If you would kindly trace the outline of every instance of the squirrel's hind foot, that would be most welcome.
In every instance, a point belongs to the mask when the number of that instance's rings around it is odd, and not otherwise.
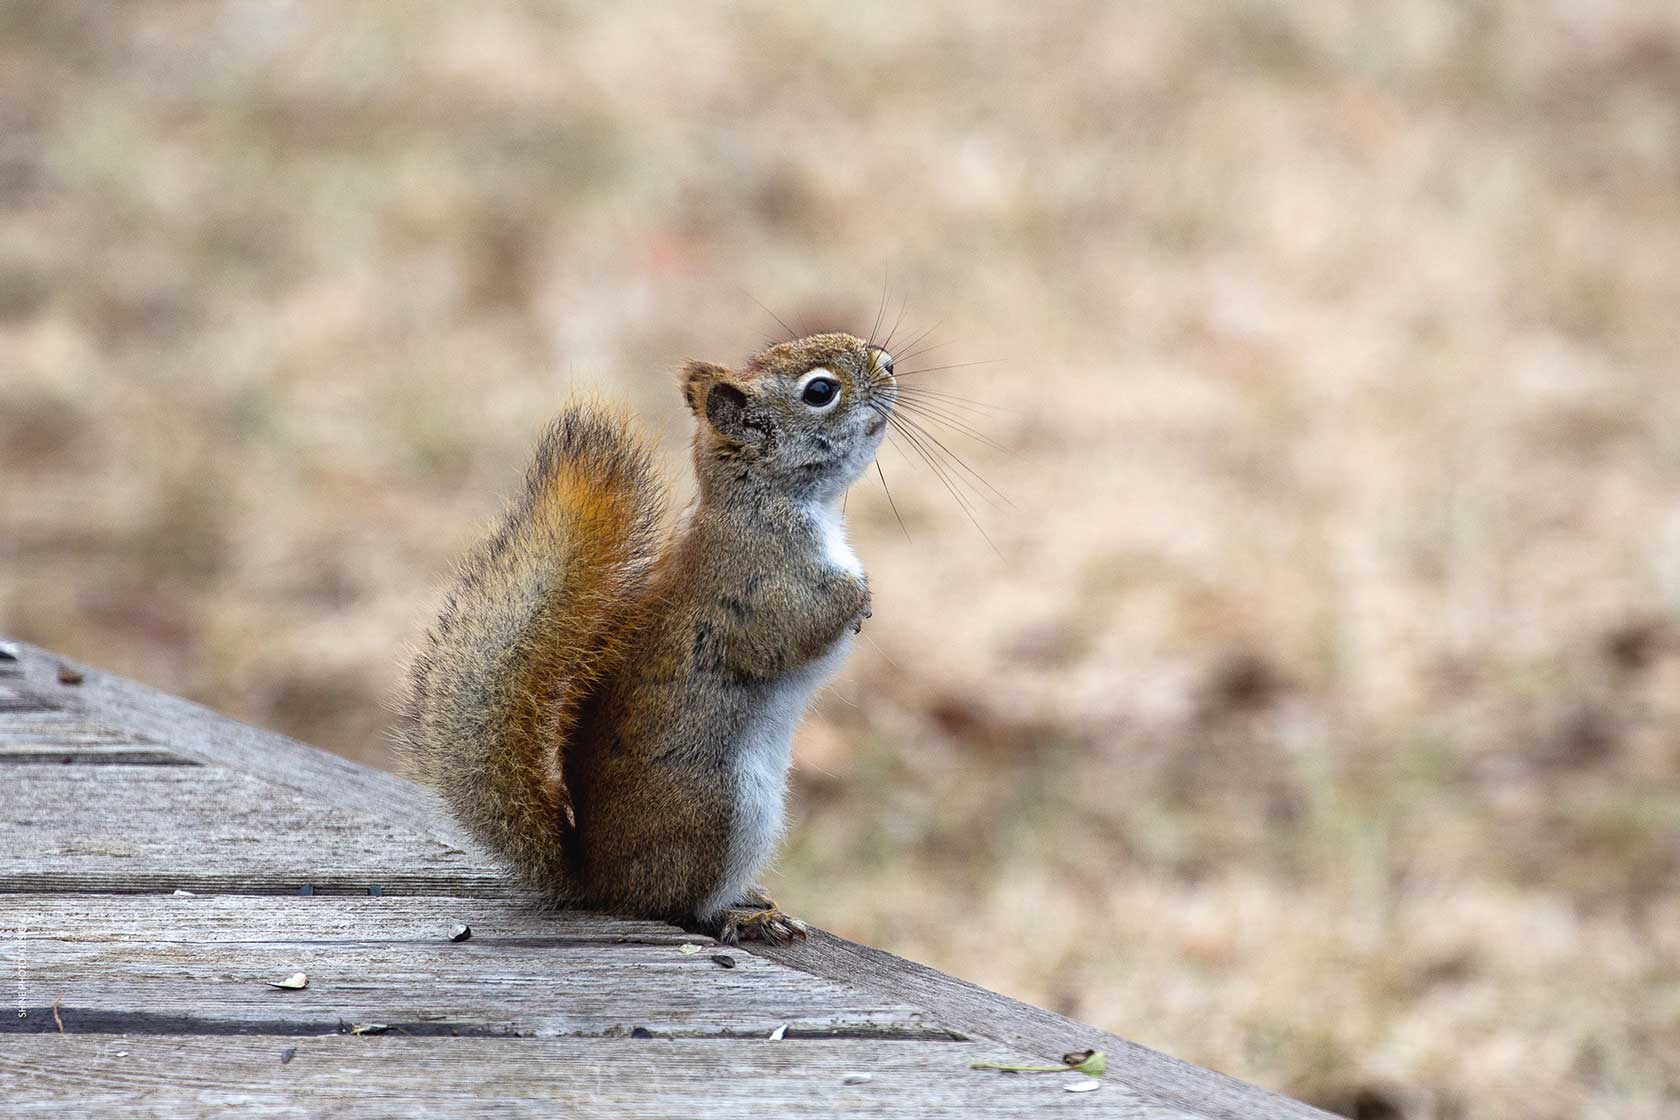
[[[768,896],[762,896],[762,906],[759,898],[753,898],[741,906],[725,908],[719,918],[718,939],[727,944],[735,944],[744,940],[756,940],[775,945],[808,938],[809,928],[806,923],[782,912]]]

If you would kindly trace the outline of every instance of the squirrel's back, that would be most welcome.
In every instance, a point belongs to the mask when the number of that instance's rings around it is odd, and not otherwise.
[[[401,750],[416,775],[441,794],[475,839],[498,855],[533,887],[560,902],[574,890],[566,862],[570,821],[563,780],[566,744],[594,687],[618,665],[639,627],[657,549],[663,490],[646,445],[624,420],[598,406],[579,404],[568,407],[546,430],[522,492],[493,535],[465,558],[441,614],[413,664]]]

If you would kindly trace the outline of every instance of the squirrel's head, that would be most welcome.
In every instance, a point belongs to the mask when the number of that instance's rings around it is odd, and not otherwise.
[[[836,497],[868,468],[885,434],[896,385],[891,356],[884,350],[845,333],[825,333],[775,345],[749,358],[737,372],[705,362],[690,362],[683,371],[683,391],[697,422],[696,465],[704,485],[724,471],[731,477],[756,477],[798,497],[826,500]]]

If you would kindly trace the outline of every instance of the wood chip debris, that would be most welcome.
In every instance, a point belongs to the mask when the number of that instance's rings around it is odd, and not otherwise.
[[[846,1072],[842,1078],[842,1083],[846,1085],[852,1085],[868,1083],[873,1080],[873,1074],[866,1072]]]
[[[768,1036],[768,1041],[783,1041],[788,1028],[788,1024],[784,1024],[772,1030]]]
[[[269,987],[281,990],[301,990],[307,988],[310,979],[304,972],[297,972],[280,981],[264,981]]]
[[[463,923],[452,926],[449,932],[449,940],[452,942],[462,942],[471,938],[473,932],[470,926]]]
[[[83,683],[84,677],[81,672],[67,665],[59,664],[57,671],[57,679],[59,683],[66,685],[78,685]]]
[[[1101,1081],[1085,1078],[1075,1082],[1062,1085],[1065,1092],[1083,1093],[1095,1091],[1101,1088]]]
[[[691,956],[699,953],[703,951],[702,946],[690,943],[685,943],[680,945],[678,951],[685,956]]]
[[[720,953],[712,955],[710,959],[719,966],[726,969],[732,969],[736,967],[736,960],[727,954]]]
[[[388,1024],[380,1023],[369,1023],[367,1024],[353,1024],[350,1029],[350,1034],[355,1036],[386,1033],[390,1028]]]
[[[282,1065],[288,1064],[297,1054],[297,1047],[289,1047],[281,1051],[280,1060]]]
[[[172,897],[196,897],[195,892],[183,889],[177,889],[172,892]]]

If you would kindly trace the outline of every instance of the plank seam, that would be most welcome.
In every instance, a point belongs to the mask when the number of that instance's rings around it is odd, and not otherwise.
[[[79,1008],[63,1004],[20,1008],[26,1015],[0,1017],[0,1034],[112,1034],[154,1036],[230,1036],[259,1035],[313,1037],[353,1034],[353,1024],[338,1016],[316,1019],[220,1019],[176,1014]],[[527,1039],[554,1038],[646,1040],[661,1039],[765,1040],[765,1033],[730,1029],[650,1028],[637,1025],[618,1025],[601,1030],[542,1033],[480,1024],[417,1020],[401,1021],[380,1021],[388,1034],[418,1037]],[[973,1040],[957,1032],[934,1027],[916,1027],[891,1024],[787,1029],[782,1036],[783,1042],[844,1040],[923,1043],[967,1043]]]

